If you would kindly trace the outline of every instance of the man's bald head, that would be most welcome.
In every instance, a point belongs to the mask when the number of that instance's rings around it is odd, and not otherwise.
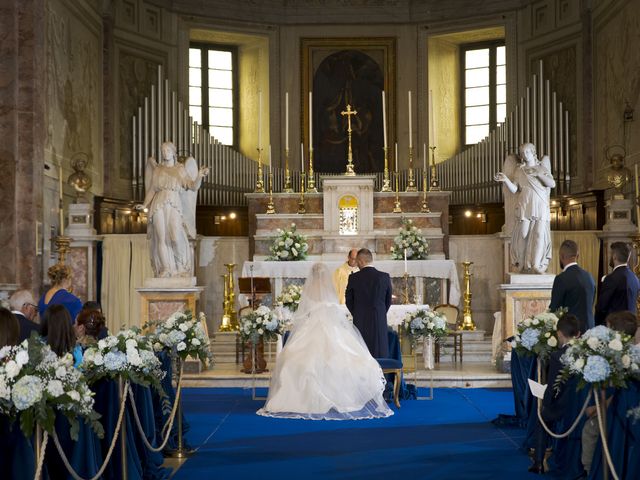
[[[359,250],[354,248],[349,251],[348,255],[347,262],[350,267],[355,267],[357,258],[358,251]]]

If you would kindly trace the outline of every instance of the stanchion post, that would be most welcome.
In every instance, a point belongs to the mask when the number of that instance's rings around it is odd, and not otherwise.
[[[600,396],[600,412],[597,413],[601,416],[603,430],[602,435],[603,439],[602,452],[603,480],[609,480],[609,467],[606,454],[604,442],[608,441],[607,436],[607,424],[606,420],[607,416],[606,391],[603,387],[599,392],[594,392],[595,394]]]
[[[35,451],[36,469],[42,453],[42,429],[39,423],[36,423],[35,434]],[[40,480],[41,476],[37,476],[34,480]]]
[[[176,400],[178,403],[176,412],[177,418],[177,448],[169,453],[169,456],[173,458],[187,458],[194,454],[192,450],[185,448],[184,443],[183,434],[182,411],[182,396]],[[182,369],[182,360],[178,355],[176,358],[176,371],[181,373]]]
[[[127,463],[127,445],[126,441],[127,431],[126,427],[127,423],[126,418],[121,422],[120,441],[121,463],[121,475],[123,480],[127,479],[128,468]],[[118,381],[119,392],[119,396],[121,404],[126,401],[125,396],[125,381],[121,376]],[[126,408],[125,410],[125,416],[126,414]]]

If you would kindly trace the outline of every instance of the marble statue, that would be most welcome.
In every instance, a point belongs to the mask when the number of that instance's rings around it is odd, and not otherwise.
[[[552,175],[549,157],[545,155],[540,162],[537,157],[535,146],[528,142],[519,147],[519,157],[510,154],[505,160],[502,172],[497,172],[494,178],[503,184],[505,207],[505,233],[511,233],[511,242],[510,253],[511,263],[518,272],[543,274],[547,270],[551,257],[550,214],[550,190],[556,186]]]
[[[150,241],[150,252],[153,271],[156,277],[192,277],[192,258],[189,238],[195,238],[195,215],[197,191],[200,187],[203,177],[209,174],[208,168],[198,168],[195,158],[189,157],[183,164],[177,162],[176,146],[170,142],[164,142],[161,147],[162,163],[158,164],[152,156],[146,162],[145,181],[146,194],[142,204],[136,205],[136,209],[148,211],[148,237]]]

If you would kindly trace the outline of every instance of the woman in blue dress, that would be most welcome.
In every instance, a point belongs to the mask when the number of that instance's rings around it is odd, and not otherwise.
[[[45,312],[48,307],[52,305],[62,305],[66,308],[70,315],[71,325],[82,308],[82,303],[80,299],[71,293],[72,289],[72,272],[69,266],[57,264],[49,268],[48,275],[51,281],[52,285],[41,298],[38,304],[39,318],[43,318]]]

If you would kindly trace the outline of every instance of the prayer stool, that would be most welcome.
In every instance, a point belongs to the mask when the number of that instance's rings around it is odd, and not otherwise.
[[[394,402],[397,408],[400,408],[399,395],[402,378],[402,371],[403,365],[401,360],[390,358],[376,358],[376,360],[379,364],[384,374],[394,374],[394,379],[393,396]]]
[[[441,304],[434,307],[433,311],[444,315],[446,319],[448,328],[446,336],[453,338],[453,343],[454,353],[453,358],[454,362],[458,362],[458,354],[461,364],[463,359],[463,337],[461,331],[457,330],[458,324],[459,308],[450,304]],[[435,362],[439,364],[440,356],[440,346],[439,342],[436,342],[435,349]]]

